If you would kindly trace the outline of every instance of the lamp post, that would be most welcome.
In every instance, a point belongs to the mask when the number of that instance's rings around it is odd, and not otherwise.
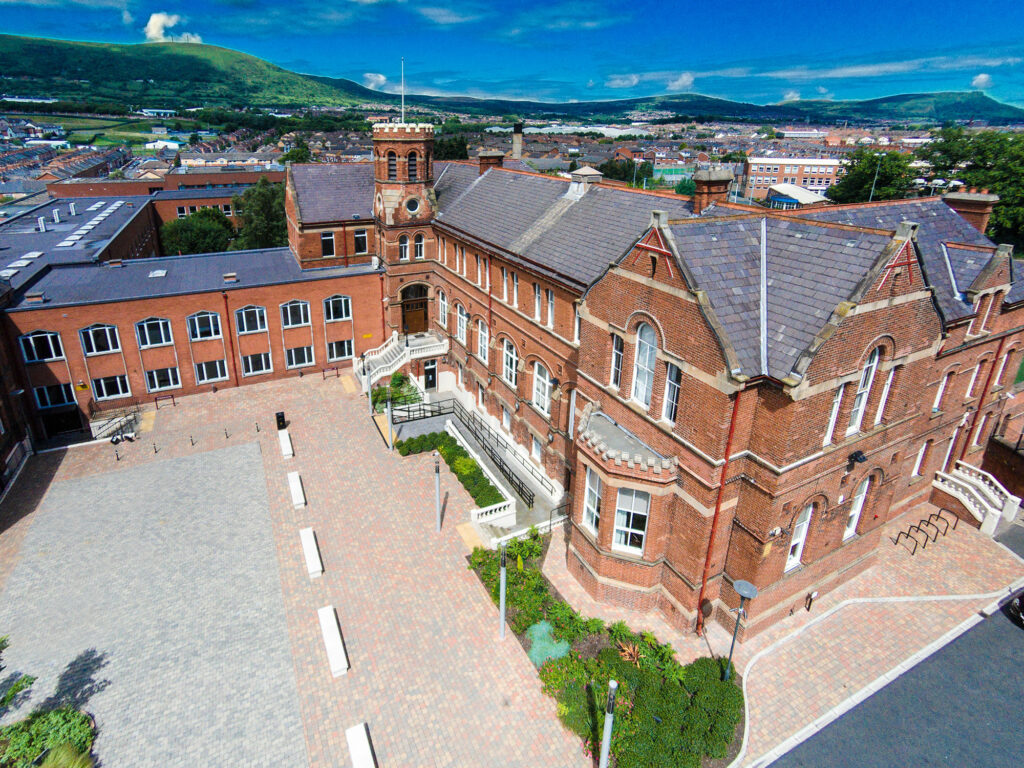
[[[733,587],[740,596],[740,606],[736,610],[737,616],[731,643],[728,660],[723,679],[726,681],[730,680],[732,667],[731,662],[740,623],[740,618],[745,615],[745,610],[744,606],[745,600],[755,598],[758,593],[757,587],[747,581],[739,580],[733,583]]]
[[[873,180],[871,189],[869,194],[869,198],[868,202],[872,202],[880,167],[881,161],[883,155],[880,153],[876,153],[876,168]]]
[[[436,531],[441,532],[441,512],[440,489],[440,460],[439,453],[435,450],[433,453],[435,473],[435,497],[436,519]]]
[[[600,768],[608,768],[608,764],[612,731],[613,727],[615,700],[618,683],[614,680],[610,680],[608,696],[606,707],[603,736],[600,755],[600,760],[599,764]]]
[[[506,598],[506,587],[507,583],[506,568],[506,545],[502,542],[500,553],[500,586],[499,609],[500,620],[499,631],[499,639],[503,641],[505,636]]]

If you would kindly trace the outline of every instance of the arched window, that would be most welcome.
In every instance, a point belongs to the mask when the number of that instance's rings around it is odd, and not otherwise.
[[[949,371],[942,379],[937,390],[932,409],[933,412],[937,412],[941,410],[943,397],[954,375],[954,371]]]
[[[510,385],[514,390],[517,387],[518,375],[518,353],[515,347],[510,340],[506,339],[503,342],[503,361],[502,376],[505,382]]]
[[[634,400],[649,408],[653,388],[656,354],[656,337],[653,328],[645,323],[640,325],[637,331],[637,345],[634,372],[633,391],[632,395]]]
[[[88,355],[96,355],[120,351],[119,335],[116,326],[97,324],[81,330],[80,335],[84,353]]]
[[[548,371],[541,363],[537,362],[534,366],[533,397],[533,403],[535,407],[545,415],[550,415],[552,384]]]
[[[488,326],[481,318],[478,322],[477,353],[480,360],[486,365],[488,361],[489,331]]]
[[[928,440],[922,445],[918,452],[912,472],[912,477],[917,477],[922,475],[922,471],[926,461],[928,452],[931,446],[932,441]]]
[[[448,308],[448,302],[447,297],[444,291],[439,291],[438,296],[438,314],[439,322],[443,328],[447,328]]]
[[[349,296],[343,295],[335,295],[324,299],[324,313],[326,322],[333,322],[351,320],[352,316],[351,311],[351,300]]]
[[[24,358],[26,363],[42,362],[63,359],[64,355],[61,339],[59,333],[40,330],[19,337]]]
[[[415,259],[420,260],[424,259],[424,238],[422,234],[417,234],[414,238],[414,255]]]
[[[250,305],[239,309],[235,311],[236,319],[236,325],[238,334],[245,334],[266,331],[267,328],[265,307]]]
[[[387,154],[387,176],[388,180],[397,180],[397,156],[395,152],[389,151]]]
[[[190,340],[193,341],[221,338],[221,330],[219,314],[214,312],[202,311],[188,317],[187,322]]]
[[[1011,356],[1016,350],[1010,349],[1002,357],[996,372],[993,378],[993,387],[998,387],[1002,386],[1002,380],[1006,367]]]
[[[408,155],[408,176],[409,180],[414,181],[418,178],[418,154],[414,151]]]
[[[871,481],[871,477],[866,477],[858,486],[855,492],[843,536],[844,541],[852,537],[856,534],[856,529],[865,504],[866,497],[870,488]]]
[[[140,349],[173,344],[170,321],[162,318],[149,318],[135,324]]]
[[[399,261],[407,261],[409,257],[409,240],[406,235],[402,235],[399,239],[398,243],[399,247]]]
[[[801,512],[794,524],[792,536],[788,552],[785,570],[790,571],[801,564],[801,559],[814,507],[813,503],[809,503]]]
[[[283,328],[292,328],[306,326],[310,326],[310,314],[308,302],[300,300],[293,300],[281,305],[280,308]]]
[[[456,304],[457,318],[456,338],[465,345],[467,338],[467,333],[469,318],[468,311],[460,304]]]
[[[881,355],[881,347],[876,347],[870,354],[862,371],[855,397],[848,428],[845,434],[850,435],[860,431],[864,415]]]

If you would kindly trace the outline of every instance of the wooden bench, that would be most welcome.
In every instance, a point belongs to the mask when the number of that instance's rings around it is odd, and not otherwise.
[[[294,456],[293,446],[287,429],[278,430],[279,439],[282,455],[285,458],[290,458]]]
[[[330,669],[333,677],[338,677],[347,673],[349,665],[334,607],[329,605],[318,610],[318,617],[325,645]]]
[[[346,736],[353,768],[376,768],[376,762],[370,742],[367,723],[363,722],[346,730]]]
[[[288,482],[294,509],[306,506],[306,500],[300,476],[297,471],[288,472]]]
[[[308,573],[311,578],[315,578],[321,576],[323,572],[322,560],[319,552],[318,545],[315,534],[312,528],[305,528],[300,530],[300,538]]]

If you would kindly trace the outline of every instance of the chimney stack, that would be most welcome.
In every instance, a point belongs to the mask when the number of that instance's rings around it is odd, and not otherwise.
[[[41,216],[37,218],[38,232],[46,232],[46,222],[45,217]]]
[[[518,160],[522,158],[523,127],[523,123],[515,123],[513,127],[512,144],[512,158]]]
[[[504,152],[493,150],[485,150],[478,153],[479,169],[479,174],[482,175],[492,168],[499,168],[503,167]]]
[[[693,179],[696,188],[693,198],[693,212],[699,215],[714,203],[727,201],[729,187],[734,178],[731,170],[719,166],[706,169],[699,170],[694,173]]]
[[[60,214],[58,209],[52,209],[52,217],[55,224],[60,224]]]
[[[999,201],[999,195],[989,194],[987,189],[983,189],[979,192],[974,188],[969,192],[951,192],[943,196],[943,201],[963,218],[982,233],[985,231],[995,204]]]
[[[70,202],[72,203],[69,203],[69,215],[73,218],[76,214],[76,205],[74,202]]]

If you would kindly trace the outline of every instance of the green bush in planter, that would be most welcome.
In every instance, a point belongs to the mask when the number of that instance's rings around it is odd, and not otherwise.
[[[397,371],[390,376],[390,385],[392,389],[398,389],[405,385],[409,378],[404,373]]]
[[[476,462],[469,456],[462,456],[455,459],[451,464],[451,468],[454,473],[459,476],[468,475],[475,472],[479,472]]]
[[[0,729],[0,744],[6,745],[0,756],[0,765],[16,768],[27,768],[46,749],[68,744],[80,753],[90,752],[95,735],[89,718],[83,713],[68,707],[53,710],[37,710],[27,718]]]

